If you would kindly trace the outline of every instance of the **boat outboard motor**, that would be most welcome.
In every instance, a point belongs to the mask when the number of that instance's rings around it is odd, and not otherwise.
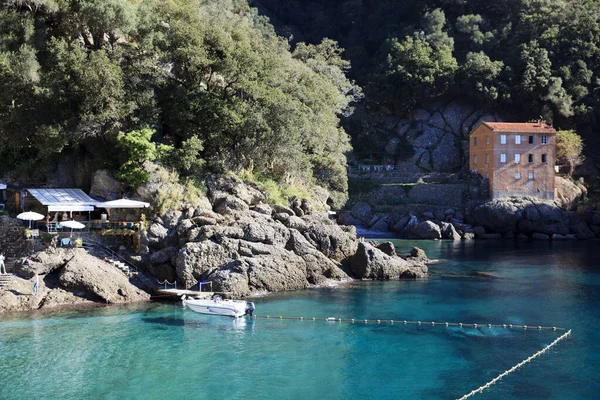
[[[255,304],[252,302],[247,302],[246,304],[245,315],[252,316],[255,309]]]

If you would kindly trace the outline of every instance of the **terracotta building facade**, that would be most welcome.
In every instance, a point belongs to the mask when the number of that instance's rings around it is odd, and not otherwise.
[[[552,200],[555,196],[555,129],[544,122],[528,123],[480,122],[473,130],[470,135],[470,158],[469,162],[470,170],[476,172],[489,180],[489,190],[491,198],[495,198],[511,196],[529,196]]]

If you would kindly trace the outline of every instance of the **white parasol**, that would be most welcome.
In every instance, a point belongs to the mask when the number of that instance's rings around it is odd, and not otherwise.
[[[29,211],[30,212],[25,212],[18,215],[17,214],[17,218],[21,220],[25,220],[29,221],[29,228],[31,228],[31,221],[43,220],[44,216],[40,214],[35,212]]]
[[[73,229],[81,229],[85,228],[85,225],[77,221],[72,220],[68,220],[68,221],[61,222],[61,225],[64,227],[71,228],[71,237],[72,235]]]

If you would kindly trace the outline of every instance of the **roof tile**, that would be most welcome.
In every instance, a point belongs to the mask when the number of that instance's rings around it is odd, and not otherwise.
[[[481,122],[489,128],[495,133],[540,133],[553,134],[557,131],[550,125],[544,122],[510,123],[512,122]]]

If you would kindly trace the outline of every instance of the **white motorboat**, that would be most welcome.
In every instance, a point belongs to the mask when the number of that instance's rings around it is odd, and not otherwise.
[[[229,316],[236,318],[246,315],[252,316],[255,306],[253,302],[248,302],[241,300],[227,300],[223,299],[219,296],[214,296],[210,299],[195,299],[182,295],[182,301],[183,305],[198,313]]]

